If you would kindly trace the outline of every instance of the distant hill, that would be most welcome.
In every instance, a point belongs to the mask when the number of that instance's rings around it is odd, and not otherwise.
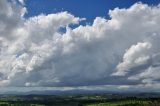
[[[95,94],[100,95],[106,95],[113,96],[117,95],[127,97],[137,97],[141,98],[146,97],[144,98],[148,97],[146,98],[153,97],[160,97],[160,93],[158,92],[120,92],[106,91],[100,90],[102,91],[96,90],[68,90],[66,91],[52,90],[36,91],[32,90],[34,91],[22,92],[15,91],[13,92],[14,91],[0,93],[0,95],[97,95]]]

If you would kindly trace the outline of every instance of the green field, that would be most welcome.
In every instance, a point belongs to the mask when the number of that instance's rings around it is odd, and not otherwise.
[[[37,95],[19,96],[7,96],[1,95],[0,100],[0,106],[160,106],[160,99],[159,97],[155,97],[143,96],[144,97],[138,96],[133,96],[115,95],[110,95],[107,94],[103,95],[75,95],[73,96],[69,95],[63,96],[65,95],[57,96],[51,96]]]
[[[139,100],[125,100],[121,101],[113,102],[99,103],[89,104],[85,106],[160,106],[160,101],[153,101],[147,100],[149,101],[145,100],[147,101]]]

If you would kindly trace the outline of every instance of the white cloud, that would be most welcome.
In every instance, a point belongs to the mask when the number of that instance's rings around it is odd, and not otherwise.
[[[112,75],[124,75],[128,73],[130,72],[128,71],[132,71],[129,69],[133,69],[132,68],[147,64],[149,62],[148,60],[150,59],[150,55],[148,55],[148,51],[150,51],[151,45],[151,44],[146,42],[144,43],[139,43],[136,45],[130,46],[132,47],[128,49],[130,50],[127,50],[123,57],[123,62],[119,64],[118,64],[117,68],[117,72]]]
[[[25,4],[25,0],[18,0],[23,6]]]
[[[160,20],[160,7],[151,7],[141,3],[137,3],[127,9],[121,9],[117,8],[109,11],[110,21],[104,18],[98,17],[95,19],[92,25],[79,25],[75,29],[69,28],[70,24],[77,24],[85,19],[76,17],[67,12],[60,12],[60,13],[44,15],[44,14],[25,19],[23,16],[25,12],[25,8],[15,3],[2,0],[0,2],[0,24],[0,47],[0,86],[35,86],[46,87],[50,86],[52,87],[57,86],[61,87],[68,86],[108,85],[111,85],[121,89],[131,87],[137,85],[135,89],[145,87],[139,87],[139,85],[144,86],[151,81],[158,86],[159,75],[157,73],[159,68],[160,60],[159,56],[160,48],[158,44],[160,40],[160,28],[159,24]],[[66,32],[61,33],[59,28],[65,28]]]

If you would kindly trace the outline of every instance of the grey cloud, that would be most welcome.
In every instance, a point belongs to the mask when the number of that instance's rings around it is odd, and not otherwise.
[[[26,8],[16,4],[16,2],[9,2],[6,0],[1,0],[0,3],[0,11],[1,9],[0,14],[0,31],[1,33],[0,37],[3,37],[11,40],[12,39],[16,36],[12,34],[15,33],[13,32],[17,30],[17,28],[21,25],[19,24],[23,24],[23,15],[25,14],[26,10]]]

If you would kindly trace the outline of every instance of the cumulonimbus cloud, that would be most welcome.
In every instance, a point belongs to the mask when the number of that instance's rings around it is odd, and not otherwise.
[[[134,85],[141,86],[146,85],[159,84],[160,74],[159,76],[160,59],[160,47],[158,46],[160,39],[160,8],[157,6],[150,6],[141,3],[137,3],[126,9],[125,8],[121,9],[117,8],[109,11],[110,20],[100,17],[96,17],[92,25],[79,25],[79,23],[85,19],[77,17],[67,12],[63,12],[45,15],[40,15],[32,17],[26,19],[24,16],[26,9],[23,5],[19,5],[15,2],[8,2],[5,0],[1,0],[0,3],[0,74],[0,86],[38,86],[45,87],[52,86],[50,87],[59,86],[77,86],[100,85],[115,85],[121,87],[125,86],[126,87]],[[71,24],[78,24],[78,27],[74,28],[70,27]],[[61,32],[61,28],[66,29],[66,32]]]

